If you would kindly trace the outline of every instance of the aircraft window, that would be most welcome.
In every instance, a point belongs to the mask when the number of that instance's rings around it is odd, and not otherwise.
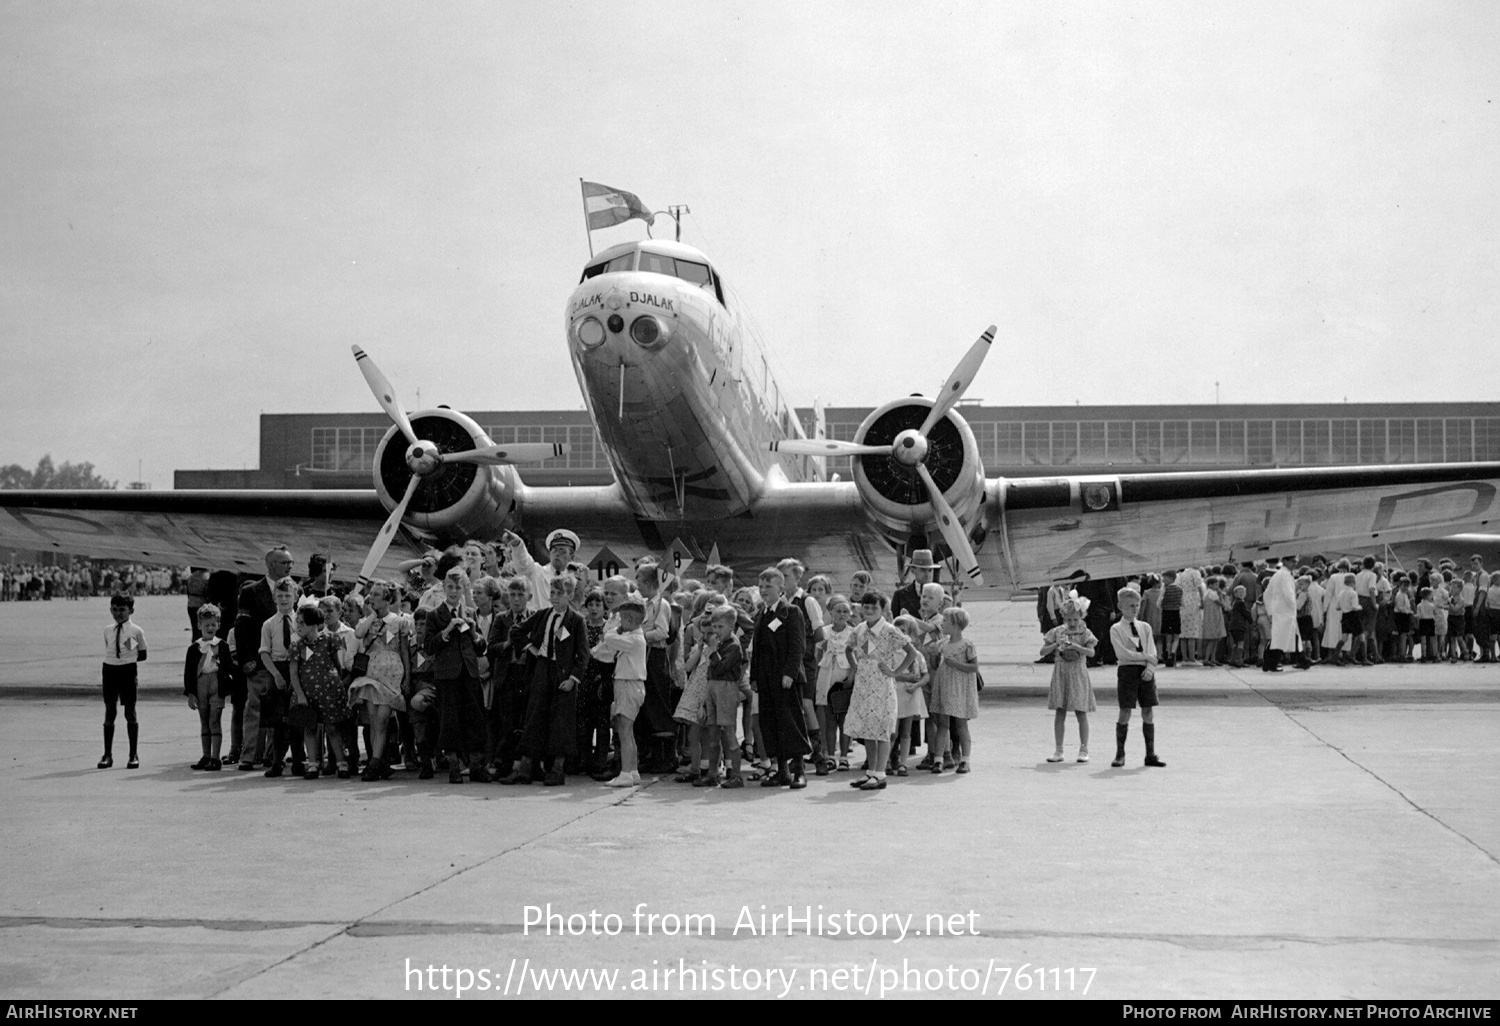
[[[608,273],[633,270],[634,252],[624,254],[606,262],[602,262],[586,267],[581,280],[586,280],[604,273]]]
[[[713,273],[707,265],[693,261],[677,259],[668,256],[646,252],[641,252],[640,270],[677,277],[704,288],[712,287]]]

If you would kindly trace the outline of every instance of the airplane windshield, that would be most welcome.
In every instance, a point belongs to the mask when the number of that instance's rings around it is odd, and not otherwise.
[[[617,257],[611,260],[597,263],[586,267],[581,280],[586,280],[604,273],[633,270],[634,252],[630,252]]]
[[[708,265],[696,262],[642,251],[639,270],[669,275],[688,281],[701,287],[711,287],[712,276]]]

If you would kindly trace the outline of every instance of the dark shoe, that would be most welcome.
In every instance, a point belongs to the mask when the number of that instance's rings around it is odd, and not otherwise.
[[[1145,759],[1144,765],[1150,767],[1166,767],[1166,763],[1153,753],[1147,755]]]
[[[352,774],[350,766],[346,765],[337,769],[336,774],[337,778],[343,780],[351,779]]]
[[[556,772],[548,773],[543,780],[544,786],[556,787],[554,786],[562,786],[566,783],[565,774],[562,770]]]
[[[695,772],[684,772],[678,774],[673,777],[673,781],[679,783],[695,783],[699,775]]]
[[[460,784],[464,783],[464,779],[461,764],[456,761],[450,764],[450,768],[448,774],[448,780],[450,784]]]
[[[470,781],[477,783],[489,783],[494,779],[485,767],[476,767],[470,770]]]
[[[189,769],[197,771],[206,770],[210,761],[210,757],[205,755],[197,762],[189,766]]]
[[[736,775],[731,775],[724,780],[719,786],[724,789],[734,789],[743,788],[745,785],[743,778]]]
[[[513,771],[505,776],[500,778],[498,782],[503,785],[531,784],[531,775],[529,769],[524,773],[517,771]]]
[[[302,774],[302,778],[309,781],[319,779],[321,774],[319,768],[311,768],[305,770]]]
[[[222,760],[223,764],[227,765],[231,765],[240,761],[241,757],[241,752],[237,750],[231,750]]]
[[[692,786],[696,788],[710,788],[718,786],[720,782],[717,777],[710,776],[705,774],[692,782]]]
[[[208,771],[221,771],[223,764],[221,760],[217,758],[211,758],[208,765],[204,768]]]
[[[864,791],[870,791],[886,789],[887,784],[885,779],[870,777],[861,783],[858,789]]]
[[[424,760],[421,763],[417,779],[424,780],[434,779],[435,771],[433,764],[430,760]]]
[[[366,766],[360,778],[364,782],[376,782],[379,778],[379,760],[371,760]]]
[[[821,760],[816,763],[815,770],[815,775],[820,776],[827,776],[831,772],[832,766],[830,760]]]
[[[929,755],[916,764],[916,769],[921,770],[930,770],[933,768],[935,760],[933,756]]]
[[[301,763],[293,762],[291,766],[291,773],[295,776],[304,776],[308,772],[308,768],[305,763]]]
[[[284,772],[283,765],[278,761],[272,764],[263,774],[266,778],[278,778],[282,776]]]
[[[132,755],[127,758],[126,769],[138,769],[140,764],[137,755]]]
[[[764,788],[781,787],[785,782],[778,773],[770,772],[760,781],[760,786]]]
[[[237,771],[251,771],[256,768],[256,764],[251,761],[242,761],[237,767]]]
[[[107,769],[112,767],[113,765],[112,755],[105,754],[97,764],[97,769]]]
[[[942,769],[954,769],[958,765],[950,753],[944,753],[942,760]]]
[[[804,775],[799,774],[792,777],[788,786],[793,790],[805,789],[808,785]]]
[[[858,789],[862,787],[865,782],[874,779],[867,771],[865,776],[857,780],[850,781],[848,785],[852,788]]]
[[[1124,767],[1126,759],[1124,751],[1119,751],[1111,763],[1111,767],[1117,768]]]

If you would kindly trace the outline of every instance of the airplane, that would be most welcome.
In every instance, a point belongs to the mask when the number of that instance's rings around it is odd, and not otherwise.
[[[467,415],[442,405],[408,414],[371,356],[355,345],[355,361],[392,424],[376,451],[369,490],[0,491],[0,545],[259,572],[261,554],[274,543],[326,554],[342,567],[361,566],[360,579],[395,575],[401,561],[429,547],[517,532],[533,546],[559,526],[578,533],[599,577],[680,545],[697,560],[713,550],[740,573],[792,556],[840,581],[859,568],[891,580],[914,549],[936,547],[965,587],[1037,588],[1058,581],[1109,578],[1190,564],[1350,550],[1482,530],[1500,517],[1500,462],[987,478],[973,433],[956,408],[996,341],[994,325],[978,336],[933,397],[908,394],[873,409],[849,441],[806,436],[742,302],[704,252],[679,241],[649,238],[615,245],[590,258],[564,307],[563,329],[573,369],[617,480],[603,487],[527,486],[515,465],[564,455],[567,447],[549,442],[499,446]],[[853,455],[853,480],[825,480],[824,457]]]

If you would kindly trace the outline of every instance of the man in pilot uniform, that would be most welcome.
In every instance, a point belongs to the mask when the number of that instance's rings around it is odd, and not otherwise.
[[[533,612],[547,608],[551,582],[560,575],[568,572],[568,566],[580,545],[580,538],[570,530],[559,528],[548,534],[545,540],[550,562],[546,565],[539,565],[530,554],[524,541],[512,531],[505,531],[502,540],[507,549],[509,565],[516,574],[528,580],[532,586],[528,609]]]

